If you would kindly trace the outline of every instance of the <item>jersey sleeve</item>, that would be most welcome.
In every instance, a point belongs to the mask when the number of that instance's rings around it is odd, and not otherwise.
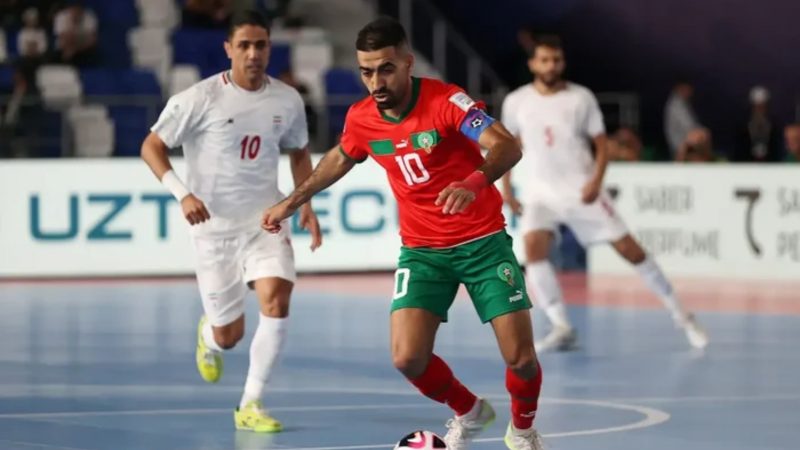
[[[357,114],[351,106],[347,113],[341,138],[340,149],[345,155],[359,163],[365,161],[369,154],[363,139],[358,136],[358,125]]]
[[[281,137],[279,143],[280,149],[293,149],[298,150],[306,148],[309,140],[307,120],[305,110],[305,105],[300,95],[295,91],[292,99],[293,105],[293,115],[290,119],[287,130]]]
[[[505,97],[502,105],[501,116],[501,121],[506,128],[513,136],[520,136],[520,127],[516,115],[516,103],[512,94]]]
[[[482,102],[477,102],[467,95],[464,91],[457,87],[454,87],[445,94],[445,98],[441,102],[439,109],[444,125],[463,134],[470,139],[477,143],[480,135],[496,121],[485,112],[485,104]]]
[[[589,138],[593,138],[606,133],[603,116],[596,98],[591,92],[587,92],[585,99],[585,108],[586,110],[584,124],[584,131]]]
[[[182,146],[187,137],[196,129],[202,118],[203,111],[202,102],[194,93],[191,89],[175,95],[169,99],[157,122],[151,127],[151,131],[158,135],[168,148],[174,148]]]

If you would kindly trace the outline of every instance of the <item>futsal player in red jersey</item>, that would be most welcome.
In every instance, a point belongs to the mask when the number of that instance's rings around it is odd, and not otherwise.
[[[399,206],[402,246],[396,273],[390,325],[393,362],[397,369],[427,397],[450,406],[456,416],[447,422],[446,442],[450,450],[464,450],[475,437],[495,419],[495,411],[486,400],[479,398],[459,382],[445,362],[433,353],[435,335],[455,297],[460,284],[464,283],[482,323],[491,322],[506,364],[505,383],[511,397],[511,419],[504,440],[511,450],[542,450],[542,440],[533,425],[543,376],[535,355],[530,312],[531,303],[505,227],[500,193],[492,184],[521,159],[521,149],[512,135],[484,111],[483,103],[472,100],[460,87],[437,80],[411,77],[414,59],[409,49],[404,28],[394,19],[380,18],[365,26],[359,33],[356,44],[360,72],[370,96],[350,106],[340,144],[326,154],[310,176],[285,199],[264,212],[262,228],[277,233],[281,223],[318,192],[333,184],[357,164],[370,156],[384,168]],[[489,149],[486,158],[482,157],[481,147]]]

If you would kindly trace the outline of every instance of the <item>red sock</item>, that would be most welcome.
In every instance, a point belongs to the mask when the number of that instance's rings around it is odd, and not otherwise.
[[[434,354],[431,359],[423,374],[413,380],[409,380],[412,384],[420,390],[422,394],[438,402],[447,404],[452,409],[459,415],[463,415],[469,412],[475,404],[477,397],[459,382],[454,376],[451,370],[443,360]]]
[[[511,408],[513,425],[517,429],[527,429],[531,427],[537,410],[542,381],[542,371],[541,366],[537,364],[537,374],[534,378],[527,380],[520,378],[508,367],[506,371],[506,387],[511,396]]]

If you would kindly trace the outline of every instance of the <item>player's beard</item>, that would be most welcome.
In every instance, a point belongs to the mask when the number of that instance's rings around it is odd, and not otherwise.
[[[538,75],[537,77],[542,83],[550,88],[555,87],[562,82],[561,74],[555,73],[547,73],[549,74]]]
[[[378,109],[383,110],[391,109],[397,106],[399,102],[397,96],[386,88],[382,88],[382,89],[374,91],[372,93],[373,98],[377,105]],[[385,100],[380,101],[374,96],[378,94],[385,94]]]

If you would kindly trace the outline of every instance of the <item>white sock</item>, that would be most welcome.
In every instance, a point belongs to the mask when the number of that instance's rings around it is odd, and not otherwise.
[[[545,260],[526,264],[526,280],[533,291],[535,300],[541,307],[552,324],[557,327],[572,328],[567,315],[563,299],[562,291],[552,266],[549,261]]]
[[[269,380],[284,342],[288,323],[288,318],[277,318],[269,317],[259,314],[259,323],[252,340],[250,348],[250,364],[242,398],[239,407],[244,407],[248,402],[261,399],[265,386]]]
[[[651,291],[656,294],[663,304],[671,313],[675,320],[682,320],[686,315],[679,301],[675,295],[671,284],[655,261],[648,256],[644,261],[634,266],[646,284]]]
[[[213,326],[208,322],[206,322],[203,327],[202,332],[203,339],[206,345],[210,350],[217,352],[222,352],[223,350],[216,341],[214,337]]]

